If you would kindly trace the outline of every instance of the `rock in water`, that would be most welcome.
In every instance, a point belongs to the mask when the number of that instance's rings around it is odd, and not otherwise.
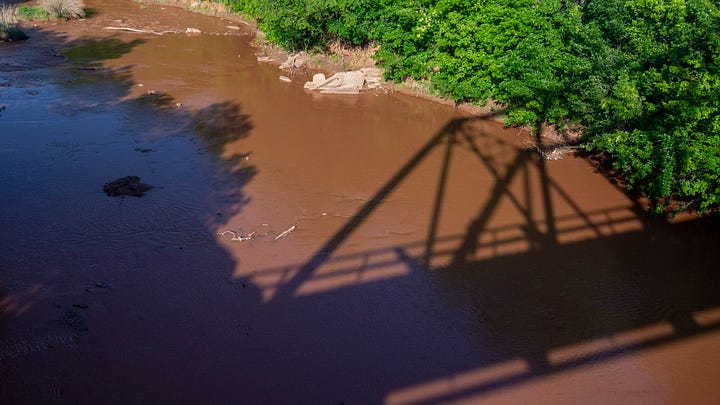
[[[327,80],[326,76],[322,73],[318,73],[313,75],[313,79],[311,83],[317,86],[317,85],[321,85],[323,83]]]
[[[140,178],[136,176],[126,176],[105,184],[102,190],[109,196],[132,196],[141,197],[148,191],[153,188],[153,186],[140,182]]]
[[[353,89],[361,90],[365,82],[365,78],[364,74],[359,71],[347,71],[345,75],[343,82],[343,86],[349,87]]]
[[[313,76],[313,81],[305,83],[304,88],[311,90],[318,90],[322,93],[341,94],[357,94],[362,90],[365,80],[365,75],[360,71],[350,71],[346,72],[340,72],[335,74],[329,78],[325,79],[324,75],[318,74]]]

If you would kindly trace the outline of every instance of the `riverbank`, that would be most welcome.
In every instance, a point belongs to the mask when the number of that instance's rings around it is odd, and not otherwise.
[[[268,63],[279,66],[289,58],[296,54],[266,40],[264,34],[253,19],[228,10],[226,6],[218,2],[193,0],[129,0],[143,4],[148,4],[177,7],[191,12],[223,19],[244,25],[252,31],[254,36],[253,42],[259,49],[258,56]],[[372,44],[364,47],[348,47],[336,42],[329,45],[327,53],[309,53],[302,71],[306,73],[323,73],[328,74],[376,67],[376,62],[374,58],[378,46]],[[467,103],[457,103],[450,99],[436,95],[431,94],[428,84],[409,79],[401,83],[386,81],[382,83],[382,89],[386,91],[397,92],[435,102],[444,105],[451,106],[457,109],[474,115],[492,118],[502,122],[504,110],[501,106],[491,102],[487,106],[483,107]]]
[[[281,68],[288,59],[298,55],[266,40],[264,34],[253,19],[228,10],[226,6],[217,2],[193,0],[131,0],[143,4],[168,5],[201,14],[236,22],[249,28],[253,33],[253,44],[258,47],[258,58]],[[299,69],[290,64],[290,68],[283,70],[284,74],[291,74],[297,71],[304,73],[306,77],[316,73],[334,74],[338,72],[355,71],[366,68],[376,68],[375,54],[380,47],[373,44],[363,47],[346,47],[336,42],[329,45],[327,53],[303,53],[303,65]],[[505,124],[507,119],[505,107],[491,100],[484,106],[464,102],[458,103],[449,98],[434,94],[428,81],[418,81],[408,78],[403,82],[383,81],[376,91],[394,92],[426,100],[453,108],[473,116],[489,118]],[[541,158],[551,160],[561,159],[578,151],[578,140],[583,132],[578,129],[569,129],[559,130],[557,125],[544,125],[538,139],[528,136],[527,143],[529,148],[537,152]],[[523,128],[526,134],[530,135],[529,128]],[[610,172],[606,171],[607,176],[611,176]]]
[[[252,36],[251,42],[257,49],[258,60],[279,67],[295,54],[264,39],[265,35],[251,18],[229,11],[225,5],[211,1],[185,0],[128,0],[132,3],[137,3],[140,9],[149,5],[162,8],[169,7],[221,19],[231,24],[232,31],[223,33],[215,32],[210,35],[228,35],[239,34],[241,30],[250,32]],[[315,72],[331,75],[335,73],[376,67],[374,56],[378,46],[373,46],[350,48],[335,43],[330,45],[327,53],[303,53],[303,63],[301,67],[292,66],[288,69],[280,69],[283,75],[297,75],[303,78],[311,77]],[[384,92],[396,92],[448,106],[472,115],[485,117],[504,122],[504,107],[491,102],[484,107],[468,103],[457,103],[447,98],[431,94],[428,84],[409,79],[404,82],[383,81],[378,90]],[[574,150],[575,138],[569,139],[561,136],[550,127],[545,138],[545,142],[556,146],[557,151],[555,156],[559,157]],[[77,24],[77,22],[51,20],[47,21],[26,21],[22,22],[25,29],[41,28],[63,24]],[[95,25],[95,29],[125,29],[138,32],[146,31],[152,33],[152,27],[135,26],[131,27],[121,23],[122,27],[112,27]],[[28,6],[35,5],[37,1],[23,3]],[[91,10],[89,18],[93,19]],[[183,32],[183,28],[177,32]]]
[[[707,148],[707,143],[718,144],[716,117],[720,114],[720,86],[715,86],[719,73],[713,64],[698,64],[697,60],[716,60],[719,54],[714,44],[718,33],[720,10],[713,2],[701,1],[691,8],[682,1],[667,23],[656,19],[657,10],[628,3],[609,11],[604,4],[567,4],[559,0],[546,2],[494,0],[480,7],[470,3],[429,3],[416,0],[397,2],[325,2],[309,0],[279,2],[272,6],[259,0],[227,1],[227,5],[256,17],[270,39],[291,49],[325,48],[331,41],[353,44],[379,43],[378,57],[386,71],[386,77],[405,82],[409,78],[431,85],[432,90],[458,101],[481,102],[495,99],[507,108],[506,122],[539,131],[547,122],[583,130],[582,147],[607,159],[629,188],[639,190],[653,201],[653,212],[667,215],[683,209],[709,213],[717,212],[720,197],[717,161],[720,148]],[[636,26],[622,21],[639,21],[650,29],[638,33]],[[608,12],[621,15],[616,25],[605,18]],[[706,84],[688,87],[686,83],[695,83],[700,76],[708,79]]]

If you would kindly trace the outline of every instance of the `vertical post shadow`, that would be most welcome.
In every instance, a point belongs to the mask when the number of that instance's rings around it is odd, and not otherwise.
[[[357,213],[310,258],[289,281],[279,287],[274,299],[279,300],[292,297],[296,290],[323,264],[374,211],[415,169],[430,153],[434,149],[443,142],[445,137],[453,137],[465,123],[479,118],[456,118],[451,120],[430,139],[382,188],[359,209]],[[452,147],[452,142],[448,140],[448,148],[447,155]],[[449,166],[449,155],[446,160]]]
[[[454,131],[449,133],[446,140],[446,148],[437,188],[435,201],[434,204],[423,257],[423,262],[426,268],[430,268],[430,262],[432,257],[442,205],[444,197],[451,159],[452,159],[452,151],[458,135]]]

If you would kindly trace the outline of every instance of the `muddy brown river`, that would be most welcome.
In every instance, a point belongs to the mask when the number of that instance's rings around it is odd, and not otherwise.
[[[281,404],[594,403],[713,404],[720,398],[720,224],[717,219],[687,216],[670,223],[649,219],[638,205],[582,157],[545,162],[532,152],[525,132],[427,100],[397,93],[368,92],[357,95],[320,95],[302,89],[312,72],[297,71],[284,83],[276,64],[258,64],[249,28],[237,22],[119,0],[88,0],[89,19],[28,27],[29,41],[0,45],[0,136],[0,404],[197,403]],[[142,197],[108,197],[102,185],[130,174],[155,187]],[[109,26],[159,31],[203,30],[201,35],[135,33],[104,29]]]

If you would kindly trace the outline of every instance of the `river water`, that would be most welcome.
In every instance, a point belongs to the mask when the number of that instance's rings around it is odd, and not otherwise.
[[[652,220],[589,161],[574,157],[545,162],[532,152],[525,132],[427,100],[396,93],[370,92],[357,95],[319,95],[302,89],[311,72],[281,73],[275,64],[258,64],[249,29],[240,23],[120,0],[89,1],[90,19],[29,28],[30,41],[0,45],[0,154],[0,398],[1,403],[322,403],[713,403],[720,394],[720,289],[718,220],[689,217],[669,223]],[[130,174],[156,187],[141,198],[107,197],[103,184]],[[103,29],[109,26],[164,31],[200,28],[202,35],[135,33]]]

